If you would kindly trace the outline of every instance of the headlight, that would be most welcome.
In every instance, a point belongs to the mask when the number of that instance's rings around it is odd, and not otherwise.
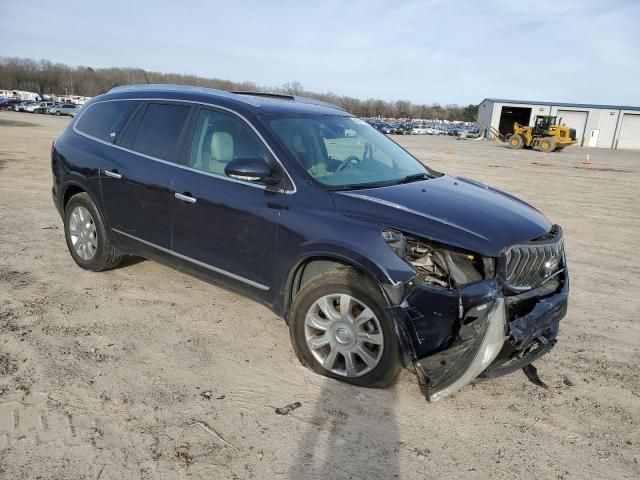
[[[415,268],[418,274],[417,280],[422,283],[427,283],[449,288],[495,277],[495,262],[493,258],[485,257],[469,252],[449,248],[436,244],[432,244],[391,229],[384,229],[381,236],[397,254]]]

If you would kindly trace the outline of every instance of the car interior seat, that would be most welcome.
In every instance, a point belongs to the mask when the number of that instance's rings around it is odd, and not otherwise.
[[[234,159],[234,141],[232,135],[225,131],[214,131],[211,137],[211,141],[210,158],[211,158],[209,171],[216,174],[225,175],[224,169],[229,162]]]

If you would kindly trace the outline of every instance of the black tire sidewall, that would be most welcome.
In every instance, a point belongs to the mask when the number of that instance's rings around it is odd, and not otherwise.
[[[545,139],[541,141],[541,147],[542,151],[548,153],[554,150],[555,148],[555,143],[553,139]],[[547,145],[547,147],[544,146]]]
[[[70,199],[65,207],[64,216],[64,223],[65,237],[68,249],[73,259],[77,265],[84,269],[94,271],[100,271],[106,268],[108,264],[112,246],[110,239],[106,231],[102,217],[90,196],[86,193],[80,193],[75,195]],[[69,229],[69,220],[72,212],[77,206],[82,206],[88,210],[93,219],[96,229],[98,244],[94,257],[89,260],[85,260],[79,257],[72,246]]]
[[[357,282],[349,281],[347,276],[343,278],[339,275],[320,275],[309,282],[297,295],[292,306],[290,318],[290,333],[293,346],[297,356],[303,364],[318,374],[331,378],[362,387],[386,387],[393,383],[401,368],[398,340],[395,331],[394,321],[386,309],[384,299],[372,282],[362,277]],[[304,328],[306,314],[313,303],[324,295],[346,293],[367,305],[374,313],[379,321],[384,337],[384,348],[381,360],[372,371],[359,377],[345,377],[329,371],[320,365],[310,351],[306,343]],[[322,281],[326,278],[326,283]]]
[[[513,134],[509,139],[510,144],[513,149],[519,149],[523,147],[524,143],[523,137],[518,134]],[[515,145],[513,142],[515,139],[517,142]]]

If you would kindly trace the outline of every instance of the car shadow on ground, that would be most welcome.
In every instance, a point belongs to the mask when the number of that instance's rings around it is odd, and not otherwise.
[[[309,424],[302,438],[294,460],[289,470],[289,478],[324,479],[354,479],[359,478],[378,479],[389,479],[400,478],[399,457],[399,431],[395,410],[397,396],[396,387],[385,390],[366,389],[342,384],[333,380],[325,380],[310,417],[305,416],[304,421]],[[371,412],[378,413],[373,416],[377,419],[372,423]]]
[[[120,269],[127,268],[138,264],[147,260],[148,259],[146,259],[142,257],[130,255],[125,255],[127,256],[124,256],[121,262],[117,268]]]

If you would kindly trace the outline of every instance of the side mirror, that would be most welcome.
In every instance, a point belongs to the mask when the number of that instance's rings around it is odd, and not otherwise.
[[[273,185],[281,182],[281,177],[273,172],[267,163],[262,158],[254,157],[249,158],[240,158],[232,160],[225,166],[225,174],[229,177],[239,180],[263,183],[267,185]]]

